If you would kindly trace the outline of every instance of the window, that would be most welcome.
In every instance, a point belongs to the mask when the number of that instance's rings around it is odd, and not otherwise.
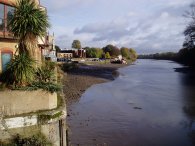
[[[4,25],[4,5],[2,4],[0,4],[0,31],[3,31]]]
[[[13,17],[14,13],[14,8],[9,6],[7,6],[7,16],[6,14],[7,18],[7,25],[8,25],[10,21]],[[10,30],[8,26],[7,27],[8,32]]]
[[[10,30],[8,26],[8,25],[14,14],[14,10],[15,8],[4,4],[0,3],[0,36],[3,37],[1,36],[6,37],[13,37],[13,33],[12,35],[9,31]]]

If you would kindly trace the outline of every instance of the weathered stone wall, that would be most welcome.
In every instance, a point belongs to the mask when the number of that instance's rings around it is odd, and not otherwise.
[[[57,94],[55,93],[51,94],[51,93],[39,90],[37,91],[0,91],[0,113],[3,113],[4,117],[6,115],[10,116],[13,115],[23,114],[26,113],[35,112],[41,110],[48,110],[53,109],[57,107]]]

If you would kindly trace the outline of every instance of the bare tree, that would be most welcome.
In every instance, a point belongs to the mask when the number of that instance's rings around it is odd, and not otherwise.
[[[190,6],[189,10],[185,12],[184,17],[188,18],[190,20],[188,26],[187,24],[185,31],[184,29],[184,34],[186,37],[185,41],[183,45],[185,48],[190,48],[194,47],[195,37],[195,0]]]

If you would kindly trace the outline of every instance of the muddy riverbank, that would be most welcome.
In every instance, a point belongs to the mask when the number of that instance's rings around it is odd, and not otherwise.
[[[65,76],[65,80],[63,86],[64,86],[63,89],[66,101],[68,105],[74,102],[78,101],[82,94],[90,87],[95,84],[98,84],[114,80],[118,75],[117,69],[123,67],[127,66],[128,65],[116,64],[98,64],[96,65],[79,65],[79,67],[72,70],[68,72]]]

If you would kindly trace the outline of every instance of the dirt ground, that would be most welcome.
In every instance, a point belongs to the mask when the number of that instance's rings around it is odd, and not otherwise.
[[[117,64],[99,64],[95,65],[79,65],[79,67],[68,72],[65,76],[64,86],[63,89],[65,97],[67,104],[72,104],[70,103],[78,101],[81,96],[85,91],[87,89],[91,86],[95,84],[97,84],[114,80],[114,78],[118,76],[118,72],[116,71],[118,68],[126,66],[127,65]]]

